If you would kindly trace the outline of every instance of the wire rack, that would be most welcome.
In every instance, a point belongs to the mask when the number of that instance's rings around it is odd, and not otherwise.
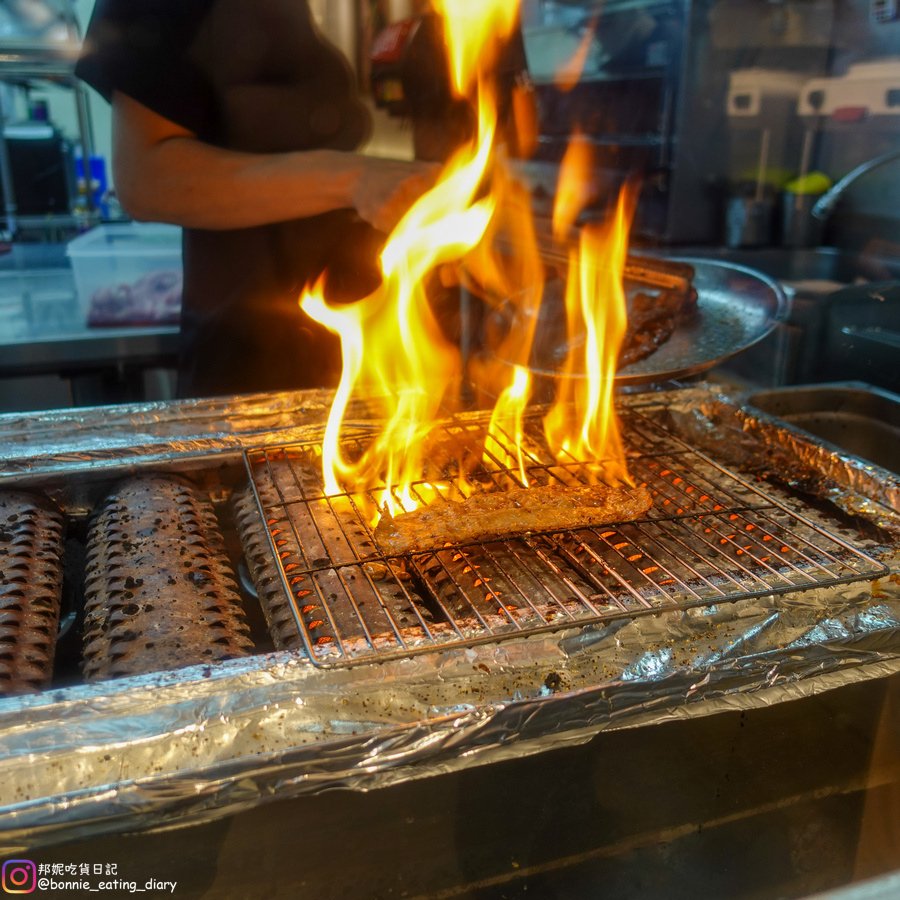
[[[886,573],[886,568],[841,538],[783,505],[681,440],[644,412],[630,408],[621,415],[631,476],[650,490],[654,505],[641,520],[553,533],[537,533],[392,557],[383,554],[368,523],[381,491],[324,496],[319,445],[310,443],[246,451],[245,459],[283,586],[309,657],[316,665],[337,666],[443,650],[644,615],[870,579]],[[461,464],[478,490],[502,490],[521,483],[511,446],[503,437],[490,440],[482,456],[487,419],[476,417],[447,420],[435,437],[431,458],[435,469],[412,491],[439,503],[464,500],[452,471]],[[591,468],[583,460],[554,460],[544,446],[538,416],[527,419],[525,467],[529,484],[576,484],[588,482]],[[347,457],[362,453],[372,435],[363,432],[343,444]]]

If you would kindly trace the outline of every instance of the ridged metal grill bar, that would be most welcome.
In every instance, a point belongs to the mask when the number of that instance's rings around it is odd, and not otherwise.
[[[631,408],[622,413],[631,476],[653,494],[653,507],[639,521],[456,546],[391,558],[383,554],[368,523],[380,491],[325,496],[322,485],[320,447],[312,443],[247,451],[246,464],[300,637],[312,661],[320,665],[342,665],[460,647],[662,611],[722,603],[873,578],[886,572],[885,567],[831,532],[787,507],[693,448],[649,416]],[[448,420],[435,440],[438,471],[413,487],[413,494],[438,503],[465,499],[451,462],[483,444],[487,423],[483,417]],[[541,436],[539,417],[528,419],[523,463],[529,484],[583,484],[591,477],[585,461],[551,458]],[[475,490],[498,490],[523,485],[511,446],[502,436],[462,464]],[[346,456],[362,453],[371,435],[363,431],[343,446]]]

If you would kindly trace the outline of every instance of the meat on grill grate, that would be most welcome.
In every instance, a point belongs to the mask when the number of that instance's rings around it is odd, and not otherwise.
[[[118,486],[100,509],[91,526],[88,546],[84,648],[84,672],[88,682],[219,661],[252,653],[253,648],[234,578],[212,504],[182,479],[165,476],[148,476],[131,479]]]
[[[51,679],[58,628],[63,576],[63,516],[45,499],[26,492],[0,492],[0,696],[25,693],[45,688]]]
[[[456,544],[519,535],[534,531],[554,531],[635,519],[648,510],[653,502],[646,488],[622,489],[599,485],[558,486],[543,485],[506,491],[475,494],[461,502],[436,503],[396,517],[383,517],[376,530],[376,539],[387,554],[403,554],[411,551],[435,549],[447,543]]]

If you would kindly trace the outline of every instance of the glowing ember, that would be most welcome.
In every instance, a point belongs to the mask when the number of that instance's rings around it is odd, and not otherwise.
[[[463,373],[459,349],[445,337],[428,301],[435,270],[449,266],[490,305],[513,305],[519,326],[508,330],[493,349],[492,362],[469,374],[479,397],[497,397],[481,457],[486,468],[508,468],[522,485],[529,485],[523,420],[531,391],[528,367],[544,284],[544,269],[531,214],[529,193],[509,172],[497,127],[497,88],[491,73],[502,43],[517,24],[518,4],[507,0],[437,0],[435,7],[443,18],[455,90],[475,105],[477,121],[474,137],[447,163],[434,188],[416,202],[391,235],[381,257],[383,282],[376,292],[356,304],[333,306],[322,293],[321,283],[301,297],[303,311],[341,337],[343,370],[323,441],[324,486],[327,494],[378,492],[370,515],[374,525],[385,509],[394,515],[451,495],[448,483],[434,480],[429,468],[429,438],[438,420],[457,405]],[[578,244],[571,251],[566,307],[570,352],[561,375],[557,399],[544,423],[549,446],[560,461],[596,461],[596,476],[613,484],[628,481],[613,403],[614,374],[620,344],[625,331],[625,305],[622,285],[630,204],[621,198],[612,224],[583,229]],[[575,140],[564,166],[554,224],[555,238],[564,244],[583,205],[591,159],[583,141]],[[376,406],[384,425],[359,456],[348,457],[341,438],[353,402],[362,399]],[[451,492],[468,497],[475,489],[462,466]],[[533,139],[519,136],[519,148]]]

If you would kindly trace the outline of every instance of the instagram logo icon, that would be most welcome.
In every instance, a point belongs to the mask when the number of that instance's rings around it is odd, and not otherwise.
[[[37,873],[35,864],[32,860],[14,859],[3,862],[2,871],[2,888],[5,893],[12,894],[24,894],[33,892],[36,888],[36,879]]]

